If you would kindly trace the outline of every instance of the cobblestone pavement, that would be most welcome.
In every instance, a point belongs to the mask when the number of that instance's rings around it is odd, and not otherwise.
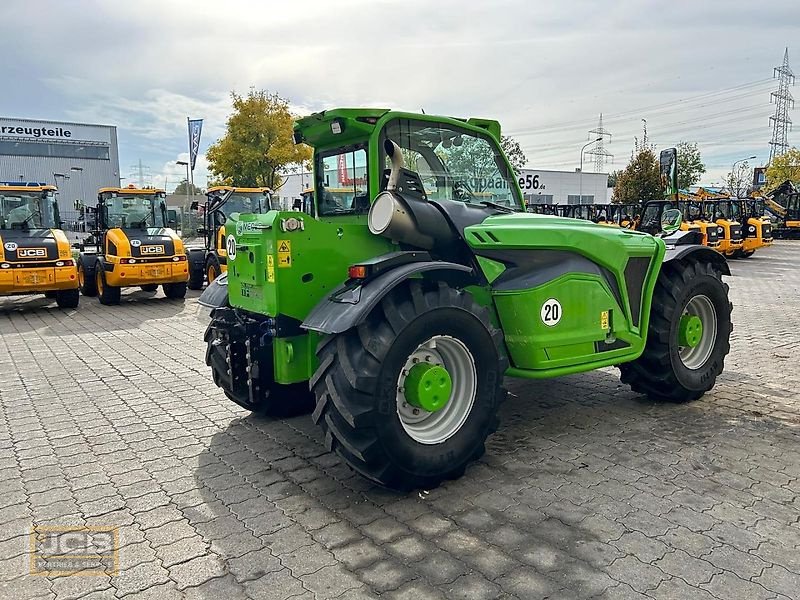
[[[320,434],[307,417],[278,421],[252,417],[230,403],[210,381],[194,297],[179,303],[139,291],[124,294],[122,307],[104,307],[85,297],[79,311],[65,312],[31,297],[0,300],[0,597],[17,599],[129,597],[167,599],[455,598],[692,598],[797,598],[800,587],[800,475],[797,390],[800,385],[800,243],[785,242],[746,261],[732,261],[731,290],[736,328],[726,371],[712,394],[690,405],[654,405],[620,385],[613,369],[546,382],[508,382],[513,397],[503,406],[501,430],[490,440],[487,455],[461,479],[431,491],[400,495],[372,487],[325,451]],[[30,576],[28,528],[32,525],[117,525],[120,531],[118,576]]]

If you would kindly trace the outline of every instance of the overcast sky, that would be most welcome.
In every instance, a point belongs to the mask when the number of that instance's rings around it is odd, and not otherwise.
[[[613,134],[606,148],[615,158],[604,170],[624,168],[645,118],[650,140],[660,149],[684,140],[698,142],[708,170],[703,183],[719,182],[735,160],[755,155],[760,165],[769,154],[772,69],[782,61],[785,46],[800,75],[800,0],[585,1],[477,0],[349,0],[179,1],[3,0],[3,18],[0,115],[117,125],[123,177],[140,158],[151,169],[154,184],[173,188],[184,172],[173,161],[186,158],[186,116],[205,119],[201,151],[222,134],[230,107],[230,90],[244,93],[252,86],[280,93],[301,113],[341,106],[379,106],[455,116],[479,116],[499,119],[505,133],[519,140],[532,168],[573,170],[579,165],[580,151],[602,111],[606,129]],[[195,183],[205,185],[205,162],[200,158]],[[800,145],[800,127],[790,134],[789,144]]]

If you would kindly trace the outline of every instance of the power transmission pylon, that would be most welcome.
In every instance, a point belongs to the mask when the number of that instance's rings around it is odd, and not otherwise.
[[[774,101],[776,106],[775,114],[769,118],[773,129],[772,137],[769,143],[770,147],[769,163],[771,163],[774,157],[781,155],[789,149],[787,132],[791,129],[792,122],[789,116],[789,109],[794,106],[794,100],[789,90],[789,86],[794,84],[794,75],[789,65],[788,52],[788,46],[785,51],[782,65],[774,68],[774,74],[778,79],[778,89],[770,94],[770,102]]]
[[[594,156],[594,172],[602,172],[607,159],[613,159],[613,155],[604,149],[605,136],[611,137],[611,133],[604,129],[603,122],[602,113],[600,113],[599,122],[597,128],[589,131],[589,135],[597,139],[595,145],[585,153]]]

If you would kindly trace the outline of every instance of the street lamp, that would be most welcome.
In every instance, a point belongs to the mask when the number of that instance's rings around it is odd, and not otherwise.
[[[582,184],[583,162],[583,158],[585,149],[590,145],[599,142],[603,140],[602,135],[593,140],[588,142],[581,148],[580,157],[579,187],[579,194],[578,205],[582,204]]]

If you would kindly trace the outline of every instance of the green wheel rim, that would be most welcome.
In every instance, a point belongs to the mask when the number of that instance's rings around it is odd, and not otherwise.
[[[397,415],[406,434],[419,444],[432,445],[443,443],[457,433],[468,419],[474,405],[477,393],[477,369],[473,355],[461,340],[447,335],[439,335],[431,338],[420,344],[409,356],[399,374],[396,393]],[[426,389],[426,382],[431,382],[431,389]],[[430,390],[437,388],[435,394]]]
[[[704,295],[698,295],[691,298],[686,304],[678,326],[678,354],[681,361],[687,369],[694,370],[702,368],[712,355],[715,346],[718,326],[716,309],[711,299]],[[700,323],[699,331],[695,327],[698,319]]]

